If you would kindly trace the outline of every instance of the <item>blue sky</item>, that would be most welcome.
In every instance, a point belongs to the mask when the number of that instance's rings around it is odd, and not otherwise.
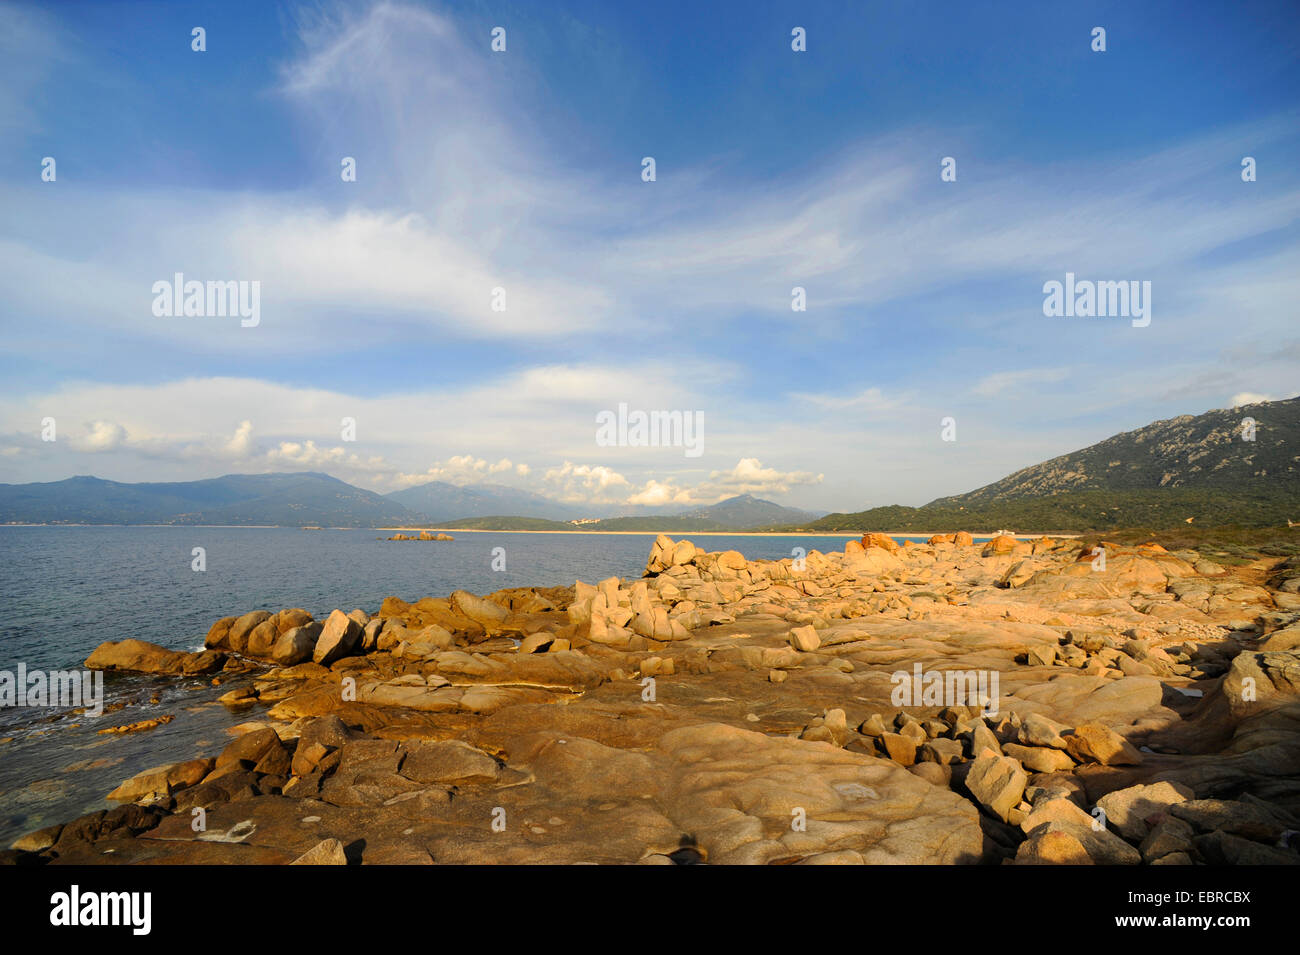
[[[435,479],[508,483],[600,509],[696,506],[744,491],[807,508],[850,510],[968,491],[1018,468],[1164,417],[1297,393],[1300,268],[1300,13],[1293,3],[1186,4],[898,3],[843,4],[69,3],[0,6],[0,323],[0,481],[52,480],[83,472],[121,480],[176,480],[243,471],[318,469],[381,492]],[[1042,285],[1071,271],[1082,278],[1152,282],[1152,321],[1044,317]],[[152,284],[180,270],[189,278],[261,282],[261,321],[152,315]],[[596,445],[595,414],[619,405],[702,413],[705,452]],[[341,157],[357,158],[357,182],[339,179]],[[939,181],[943,156],[957,159],[957,182]],[[808,311],[790,311],[792,287],[807,288]],[[641,181],[641,157],[656,157],[657,181]],[[489,310],[492,287],[507,289],[506,312]],[[1241,181],[1242,156],[1256,158],[1258,181]],[[44,417],[58,421],[58,441],[39,440]],[[341,417],[357,419],[357,441],[341,440]],[[807,52],[790,50],[794,26],[807,29]],[[941,441],[941,418],[957,420],[957,441]],[[190,50],[193,26],[206,29],[207,51]],[[506,28],[506,52],[489,49],[494,26]],[[1095,26],[1106,28],[1106,53],[1089,48]],[[57,181],[41,181],[44,156],[56,158]]]

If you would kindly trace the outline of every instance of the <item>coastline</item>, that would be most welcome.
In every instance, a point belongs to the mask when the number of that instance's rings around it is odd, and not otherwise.
[[[843,532],[807,531],[801,532],[729,531],[703,531],[659,530],[634,531],[532,530],[492,530],[477,528],[462,528],[442,526],[379,527],[378,530],[422,530],[468,533],[550,534],[567,535],[573,534],[588,535],[663,536],[682,535],[687,538],[700,537],[818,537],[860,539],[866,531]],[[1084,536],[1076,533],[1062,534],[1034,533],[1009,535],[1018,540],[1057,539],[1075,539]],[[904,532],[882,531],[886,536],[914,539],[927,538],[950,532]],[[990,540],[993,534],[972,534],[976,540]]]
[[[77,863],[288,863],[328,854],[334,863],[675,862],[683,830],[693,833],[692,859],[714,862],[1032,862],[1060,847],[1019,823],[1041,808],[1071,840],[1072,862],[1138,864],[1145,828],[1096,835],[1087,804],[1128,798],[1154,780],[1181,800],[1224,796],[1227,816],[1259,807],[1233,801],[1233,792],[1275,773],[1272,755],[1239,748],[1226,770],[1220,753],[1183,752],[1181,739],[1217,733],[1230,746],[1239,706],[1225,688],[1233,658],[1253,659],[1300,595],[1256,586],[1258,567],[1226,571],[1187,551],[1172,555],[1157,545],[1116,548],[1100,571],[1083,561],[1080,544],[1065,540],[887,548],[847,541],[843,552],[810,553],[805,566],[704,549],[656,539],[642,578],[405,600],[390,596],[373,612],[335,610],[319,621],[303,610],[254,611],[216,621],[199,652],[183,653],[132,640],[102,644],[85,665],[221,689],[231,743],[195,740],[193,758],[136,772],[108,797],[120,807],[29,833],[15,843],[13,861]],[[986,699],[897,697],[897,676],[930,667],[936,643],[945,645],[944,669],[966,666],[998,678]],[[786,804],[806,805],[805,779],[830,796],[807,810],[837,826],[740,844],[708,805],[734,805],[755,789],[769,796],[747,812],[755,832],[784,832]],[[1243,839],[1231,861],[1286,861],[1294,851]],[[1224,862],[1221,842],[1187,843],[1186,862]],[[1294,690],[1278,682],[1260,694],[1271,705],[1297,706]],[[735,772],[717,780],[691,769],[698,760],[726,760]],[[983,839],[981,812],[1010,827],[1001,846]],[[1265,667],[1287,666],[1297,652],[1283,634]],[[486,819],[497,812],[524,822],[482,839]],[[189,828],[196,807],[208,813],[206,836]],[[1237,598],[1196,608],[1196,591]],[[1228,693],[1228,708],[1197,705],[1211,693]],[[1066,797],[1087,778],[1087,803]],[[251,826],[259,833],[256,847],[240,846]],[[1219,833],[1218,817],[1196,824]],[[140,726],[136,712],[113,719]],[[687,792],[666,778],[704,787]],[[862,786],[883,797],[863,802]],[[1151,601],[1152,588],[1174,599]]]
[[[466,528],[437,525],[411,525],[336,527],[291,525],[209,524],[88,524],[66,523],[5,523],[1,527],[74,527],[79,528],[110,527],[258,529],[313,530],[328,531],[443,531],[460,533],[558,535],[669,536],[676,534],[694,537],[796,537],[861,538],[867,531],[792,531],[775,532],[746,530],[708,531],[682,531],[678,529],[622,531],[614,530],[546,530]],[[1019,533],[1009,535],[1019,540],[1056,539],[1077,539],[1086,535],[1075,532]],[[923,539],[955,531],[929,531],[921,532],[879,531],[889,537]],[[995,535],[972,533],[976,540],[986,540]]]

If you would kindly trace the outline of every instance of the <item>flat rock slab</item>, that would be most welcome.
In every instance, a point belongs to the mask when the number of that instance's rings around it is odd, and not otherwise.
[[[657,801],[683,832],[691,834],[713,863],[761,863],[796,859],[844,849],[856,851],[866,863],[947,863],[980,861],[982,840],[976,808],[949,790],[940,789],[888,761],[842,750],[829,744],[769,736],[722,724],[706,724],[672,731],[661,738],[658,749],[669,764]]]

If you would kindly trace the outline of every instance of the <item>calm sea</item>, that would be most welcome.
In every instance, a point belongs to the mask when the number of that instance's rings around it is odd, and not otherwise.
[[[464,589],[481,594],[508,587],[571,585],[576,578],[592,582],[612,575],[639,578],[655,535],[460,533],[453,542],[387,542],[382,531],[206,527],[0,527],[0,669],[15,673],[20,662],[32,670],[79,669],[90,651],[104,641],[138,638],[179,650],[197,649],[215,619],[249,611],[301,607],[320,617],[335,609],[376,611],[385,596],[412,600]],[[213,688],[207,680],[184,681],[121,675],[105,679],[106,701],[131,704],[96,720],[58,709],[0,708],[0,846],[28,831],[107,805],[102,798],[121,780],[145,768],[217,752],[229,740],[228,727],[260,717],[263,707],[231,712],[214,700],[234,684]],[[709,551],[736,549],[752,559],[789,558],[795,549],[842,550],[845,536],[698,536],[693,539]],[[121,736],[99,734],[100,728],[170,714],[174,721],[153,730]],[[203,548],[206,570],[193,570],[194,548]],[[504,553],[505,570],[493,570],[494,558]]]

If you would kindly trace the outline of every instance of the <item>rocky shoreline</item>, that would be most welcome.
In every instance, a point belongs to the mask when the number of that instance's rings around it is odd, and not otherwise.
[[[1001,537],[980,545],[967,534],[937,535],[923,545],[869,533],[840,552],[752,562],[736,551],[706,552],[687,540],[656,539],[643,578],[407,600],[390,597],[374,612],[336,610],[320,621],[302,609],[250,612],[215,622],[200,652],[182,653],[132,639],[101,644],[87,660],[88,668],[239,682],[221,701],[236,712],[254,702],[270,705],[265,720],[243,723],[225,749],[137,774],[108,795],[119,807],[30,833],[2,855],[16,864],[189,863],[671,863],[1296,864],[1300,850],[1300,561],[1266,557],[1232,568],[1154,545]],[[962,675],[993,689],[992,702],[963,693]]]

